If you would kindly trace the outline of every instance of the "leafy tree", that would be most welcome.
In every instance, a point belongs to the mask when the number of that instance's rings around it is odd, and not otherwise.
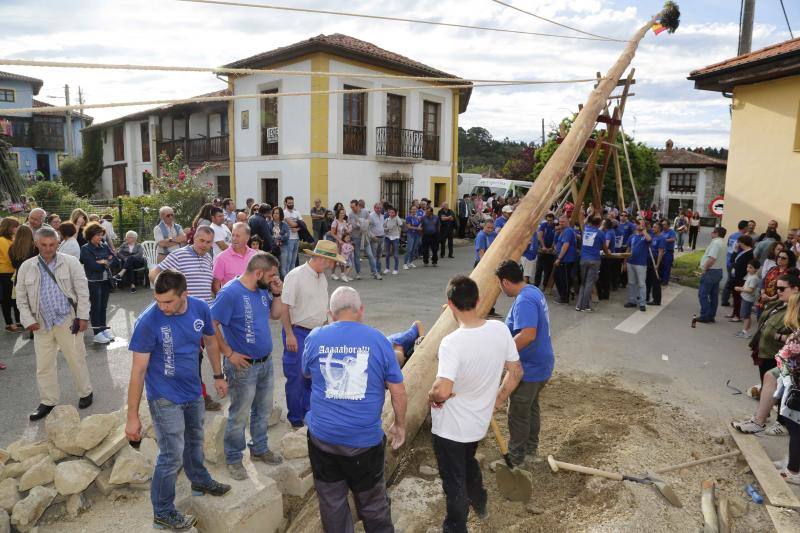
[[[23,184],[16,167],[11,161],[10,143],[0,140],[0,200],[7,199],[14,201],[19,201],[23,188]]]
[[[91,131],[84,134],[84,149],[81,158],[68,158],[60,164],[61,180],[80,196],[91,197],[97,191],[97,184],[102,174],[103,168],[103,149],[101,136],[99,131]]]
[[[473,127],[468,130],[459,127],[459,169],[464,172],[478,173],[502,169],[508,160],[518,157],[521,151],[529,147],[528,143],[510,140],[506,138],[501,141],[494,139],[489,131],[480,127]]]
[[[530,180],[536,161],[536,150],[533,143],[519,151],[515,157],[507,160],[500,172],[501,178],[516,180]]]

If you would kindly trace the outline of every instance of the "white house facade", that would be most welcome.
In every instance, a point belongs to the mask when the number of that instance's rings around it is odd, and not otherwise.
[[[714,216],[709,212],[709,205],[712,200],[724,194],[727,162],[695,151],[674,148],[673,140],[667,140],[665,150],[656,150],[656,156],[662,171],[655,188],[654,203],[670,217],[676,216],[680,210],[690,209],[699,212],[702,217]]]

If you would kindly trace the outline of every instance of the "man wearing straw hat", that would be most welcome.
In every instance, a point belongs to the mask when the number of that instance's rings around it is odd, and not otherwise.
[[[346,263],[346,259],[337,253],[337,248],[334,242],[320,239],[313,250],[303,250],[312,257],[303,265],[288,272],[285,278],[281,298],[286,307],[282,316],[284,353],[283,354],[283,372],[286,379],[285,391],[288,412],[287,417],[293,428],[301,428],[304,424],[304,418],[310,407],[311,382],[302,374],[301,363],[305,339],[312,329],[324,325],[327,319],[328,299],[328,288],[325,270],[330,269],[337,263]]]

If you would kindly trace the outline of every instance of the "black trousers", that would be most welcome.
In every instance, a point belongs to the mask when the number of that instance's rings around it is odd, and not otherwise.
[[[20,315],[19,310],[16,305],[16,301],[12,297],[13,285],[11,273],[2,273],[0,276],[0,305],[2,308],[2,312],[6,325],[9,326],[20,323]]]
[[[608,300],[610,297],[612,272],[614,267],[614,259],[603,258],[601,261],[598,279],[596,284],[599,300]]]
[[[790,419],[783,417],[784,423],[789,433],[789,458],[787,467],[789,471],[796,472],[800,471],[800,425]]]
[[[458,218],[459,222],[458,235],[461,239],[465,238],[465,234],[468,222],[468,218],[466,217],[460,217]]]
[[[448,251],[448,256],[453,258],[453,245],[454,231],[452,226],[445,228],[443,227],[439,237],[440,243],[440,251],[439,253],[440,257],[445,257],[445,245],[447,245]]]
[[[621,271],[622,263],[622,259],[608,259],[609,263],[610,271],[610,286],[612,291],[616,291],[621,285],[622,272]]]
[[[125,272],[123,280],[123,284],[126,286],[130,285],[132,286],[136,284],[136,274],[135,270],[146,266],[146,262],[144,258],[134,256],[130,256],[125,259],[123,266]]]
[[[655,264],[651,258],[648,262],[646,278],[646,288],[647,300],[648,302],[652,301],[656,305],[660,305],[661,301],[661,283],[658,278],[657,271]]]
[[[438,262],[438,253],[439,247],[438,238],[438,234],[422,234],[422,247],[423,263],[427,265],[429,262],[429,256],[435,266]]]
[[[555,254],[543,253],[538,253],[534,280],[534,284],[538,287],[542,289],[546,286],[552,272],[554,263],[556,257]]]
[[[699,226],[690,226],[689,231],[689,245],[694,252],[696,247],[699,229]]]
[[[487,500],[487,493],[482,484],[482,476],[479,464],[475,458],[478,442],[464,443],[453,441],[433,434],[433,446],[444,493],[446,497],[446,516],[443,522],[442,529],[444,533],[467,533],[467,521],[470,505],[477,513],[486,510]]]
[[[559,295],[559,299],[561,303],[568,303],[570,296],[570,290],[574,265],[574,263],[560,263],[555,269],[555,282]]]

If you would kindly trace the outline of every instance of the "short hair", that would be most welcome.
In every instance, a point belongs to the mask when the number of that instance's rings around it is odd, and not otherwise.
[[[252,198],[247,198],[245,202],[247,206],[247,204],[250,204],[255,203],[255,200]]]
[[[187,289],[187,283],[184,274],[174,269],[165,269],[159,273],[154,284],[154,290],[155,294],[164,294],[170,291],[174,291],[179,296],[183,294]]]
[[[89,242],[96,235],[105,233],[104,229],[99,223],[95,222],[90,222],[85,228],[83,233],[86,241]]]
[[[207,233],[211,235],[213,237],[214,232],[212,228],[211,227],[207,225],[203,225],[196,228],[195,233],[196,236],[199,233]]]
[[[479,297],[479,290],[476,282],[471,278],[465,275],[457,275],[450,280],[447,286],[446,295],[448,301],[452,303],[454,307],[460,311],[467,311],[475,309],[477,305]]]
[[[722,238],[727,234],[727,231],[725,227],[719,226],[714,229],[719,237]]]
[[[75,236],[77,232],[76,226],[72,222],[66,221],[68,222],[64,222],[60,225],[58,230],[64,240],[65,239]]]
[[[169,206],[165,205],[166,206],[162,206],[159,210],[159,216],[162,217],[163,217],[166,211],[169,210],[174,212],[173,208]]]
[[[270,214],[271,208],[268,204],[261,204],[258,209],[258,213],[262,215],[262,216]]]
[[[294,197],[290,195],[284,198],[284,202],[288,201],[289,200],[294,200]]]
[[[598,216],[593,216],[590,221],[590,223],[594,226],[599,226],[601,222],[602,219]]]
[[[555,214],[551,212],[548,212],[545,216],[546,219],[555,219]]]
[[[737,238],[737,242],[746,245],[744,246],[752,247],[753,245],[753,238],[749,235],[740,235],[738,239]]]
[[[225,207],[229,204],[234,202],[233,201],[231,198],[225,198],[222,202],[222,206]]]
[[[748,262],[748,265],[753,267],[753,268],[757,270],[758,269],[761,267],[761,262],[757,259],[754,258]]]
[[[334,317],[340,312],[344,310],[350,310],[355,312],[359,311],[362,305],[361,299],[356,289],[348,286],[339,286],[331,295],[329,305],[329,310]]]
[[[737,225],[737,228],[740,230],[747,228],[747,227],[749,223],[747,220],[740,220]]]
[[[130,230],[126,232],[125,237],[125,238],[132,237],[135,239],[138,239],[138,233],[132,230]]]
[[[35,213],[41,213],[43,217],[43,219],[46,215],[46,211],[43,209],[38,207],[33,209],[29,212],[28,218],[29,217]]]
[[[786,274],[779,277],[777,281],[783,281],[789,284],[790,287],[795,288],[800,287],[800,272],[795,268],[789,268]]]
[[[11,241],[13,237],[13,229],[20,226],[19,220],[13,217],[4,217],[0,222],[0,237],[3,237]]]
[[[113,215],[109,213],[107,213],[102,216],[102,220],[113,221]]]
[[[52,238],[58,240],[58,236],[55,230],[49,227],[42,227],[37,230],[35,234],[35,240],[37,241],[43,238]]]
[[[519,263],[510,259],[507,259],[500,263],[494,272],[500,281],[506,280],[512,283],[518,283],[522,282],[524,277],[523,270]]]
[[[258,270],[264,271],[279,266],[279,262],[277,258],[268,252],[259,251],[252,256],[247,263],[246,272],[254,272]]]
[[[235,222],[232,229],[234,231],[239,228],[240,228],[244,229],[247,235],[251,235],[251,230],[248,224],[244,222]]]
[[[210,214],[212,217],[218,214],[224,213],[221,207],[215,206],[211,208],[210,213]]]

